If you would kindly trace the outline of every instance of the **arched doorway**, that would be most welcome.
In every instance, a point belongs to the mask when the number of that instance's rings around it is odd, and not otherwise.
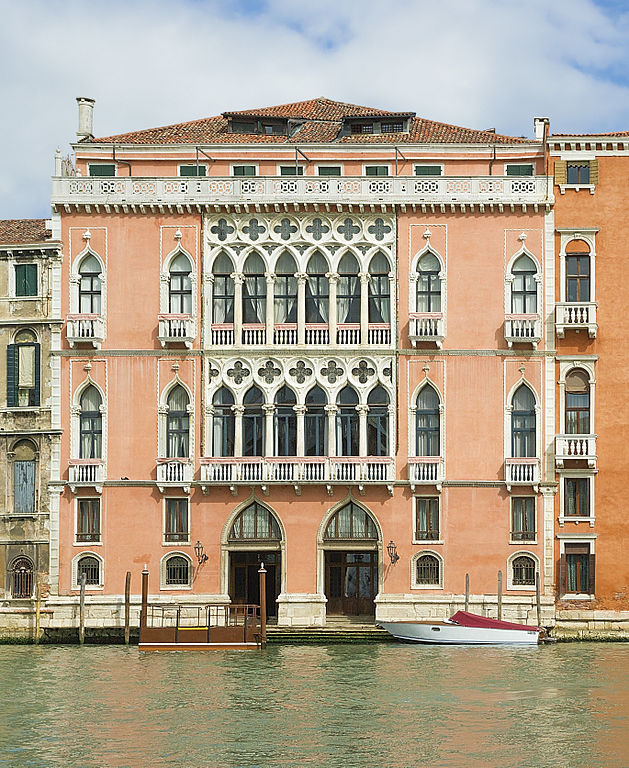
[[[15,599],[31,599],[33,592],[33,564],[29,558],[25,557],[18,557],[14,562],[11,569],[11,596]]]
[[[281,554],[282,532],[277,519],[271,510],[257,501],[253,501],[240,511],[229,528],[227,540],[229,559],[228,591],[233,604],[260,604],[259,575],[260,563],[264,563],[267,572],[266,581],[266,595],[267,617],[277,617],[277,598],[281,590]]]
[[[378,547],[379,537],[377,525],[367,510],[350,500],[332,514],[325,525],[322,540],[324,560],[324,590],[327,600],[327,616],[355,616],[360,615],[371,616],[375,614],[375,598],[378,592]]]

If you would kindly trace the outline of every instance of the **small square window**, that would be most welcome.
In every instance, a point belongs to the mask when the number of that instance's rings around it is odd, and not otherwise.
[[[256,177],[256,166],[252,165],[234,165],[233,168],[233,176],[238,177]]]
[[[415,165],[415,176],[442,176],[442,169],[440,165]]]
[[[381,129],[382,133],[399,133],[404,131],[404,126],[402,122],[382,122]]]
[[[302,165],[294,166],[296,165],[289,165],[285,166],[280,166],[280,176],[303,176],[304,169]]]
[[[578,163],[576,162],[567,162],[567,184],[572,185],[586,185],[590,184],[590,162],[584,162]]]
[[[519,542],[525,541],[530,542],[536,540],[535,501],[535,497],[531,496],[525,497],[514,497],[511,501],[511,540]]]
[[[116,174],[116,168],[115,164],[89,164],[89,176],[94,177],[114,177]]]
[[[585,478],[564,478],[564,515],[568,517],[583,516],[590,517],[589,490],[589,478]]]
[[[415,528],[415,541],[436,540],[440,539],[439,519],[439,497],[417,497],[415,503],[416,503]]]
[[[506,167],[506,175],[511,176],[528,177],[533,176],[533,164],[508,164]]]
[[[37,274],[37,264],[15,264],[15,293],[16,297],[29,297],[38,295]]]
[[[201,165],[192,164],[190,165],[179,165],[179,175],[183,177],[195,177],[197,176],[202,177],[206,176],[206,165]]]
[[[100,542],[101,538],[100,499],[79,499],[77,511],[77,523],[76,542]]]
[[[365,166],[365,176],[376,176],[385,177],[389,175],[389,170],[388,166],[384,165],[374,165],[370,166]]]
[[[341,166],[318,166],[318,176],[339,177],[342,175],[341,170]]]
[[[165,529],[164,538],[165,542],[184,542],[189,540],[189,527],[188,500],[183,498],[166,498],[165,525]]]

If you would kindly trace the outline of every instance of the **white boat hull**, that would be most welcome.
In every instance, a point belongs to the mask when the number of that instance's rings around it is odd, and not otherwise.
[[[507,629],[468,627],[449,622],[378,622],[381,626],[397,639],[408,642],[438,644],[529,644],[534,645],[539,642],[540,630]]]

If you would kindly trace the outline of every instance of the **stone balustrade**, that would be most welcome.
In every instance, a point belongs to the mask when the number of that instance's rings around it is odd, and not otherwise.
[[[169,343],[183,343],[187,348],[191,348],[194,340],[196,336],[195,321],[190,315],[178,314],[160,314],[158,318],[158,338],[163,348]]]
[[[588,468],[595,468],[597,463],[596,446],[596,440],[597,436],[593,434],[577,435],[560,434],[555,436],[555,460],[557,468],[562,468],[566,465],[566,461],[587,461]]]
[[[73,347],[77,344],[87,343],[98,349],[105,340],[105,324],[102,316],[94,314],[70,314],[67,316],[66,337],[71,347]]]
[[[566,330],[587,330],[589,338],[596,338],[598,325],[597,327],[596,312],[597,304],[593,302],[564,302],[555,304],[555,323],[556,333],[559,338],[564,338]]]
[[[516,458],[505,458],[505,479],[508,490],[513,486],[518,486],[527,485],[538,486],[540,481],[540,461],[535,457]]]
[[[414,348],[417,343],[428,342],[435,343],[439,349],[445,337],[445,323],[442,313],[416,313],[409,313],[409,339]]]
[[[542,337],[542,327],[541,318],[538,314],[524,315],[508,314],[505,317],[504,336],[510,349],[514,343],[531,343],[535,349]]]
[[[413,491],[416,484],[440,485],[444,479],[444,461],[442,457],[438,456],[425,457],[408,457],[409,473],[409,480]]]

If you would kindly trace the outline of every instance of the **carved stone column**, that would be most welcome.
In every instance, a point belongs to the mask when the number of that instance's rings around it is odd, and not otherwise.
[[[292,407],[296,414],[296,453],[298,457],[303,457],[305,454],[305,414],[307,409],[305,405],[296,405]]]
[[[266,336],[266,344],[274,344],[274,287],[275,275],[272,273],[265,273],[266,283],[266,312],[265,316]]]
[[[327,404],[324,409],[327,414],[328,420],[328,448],[327,452],[328,456],[337,456],[336,441],[336,416],[338,412],[338,407],[334,404]]]
[[[242,344],[242,301],[244,274],[235,272],[231,276],[234,282],[234,345],[239,346]]]
[[[329,318],[328,322],[329,328],[329,343],[332,345],[336,345],[337,341],[337,327],[338,319],[337,296],[337,286],[339,277],[339,273],[327,273],[326,276],[328,278],[329,286],[329,306],[328,310],[329,314]]]
[[[368,344],[368,302],[369,280],[369,273],[359,273],[361,286],[360,307],[360,342],[363,346]]]
[[[232,405],[231,408],[234,414],[234,457],[242,457],[242,439],[243,435],[242,424],[242,418],[245,409],[243,405]]]
[[[305,308],[306,292],[305,290],[307,277],[307,273],[296,273],[297,287],[297,342],[300,346],[305,344],[305,331],[306,313]]]
[[[265,403],[262,407],[265,413],[265,425],[264,456],[274,456],[274,441],[273,418],[275,410],[275,405],[272,403]]]
[[[359,415],[359,455],[363,457],[368,455],[367,450],[367,415],[369,411],[369,406],[362,404],[360,404],[355,407]]]

